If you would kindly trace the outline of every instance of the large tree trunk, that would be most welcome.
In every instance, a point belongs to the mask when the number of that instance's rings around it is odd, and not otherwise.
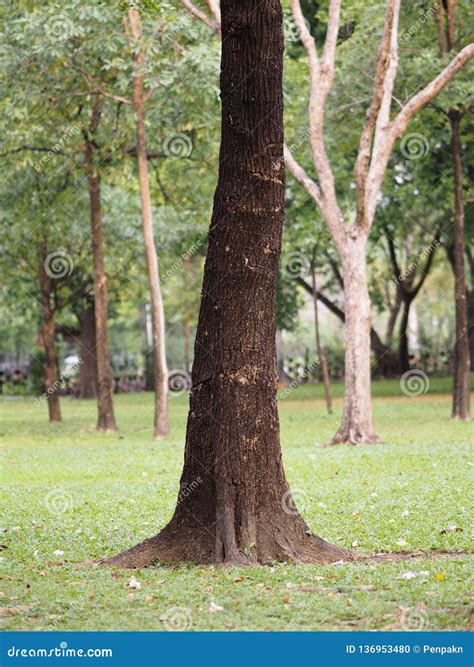
[[[107,282],[104,265],[100,183],[100,175],[94,164],[94,144],[90,139],[86,141],[84,153],[85,167],[87,173],[90,207],[92,250],[94,277],[95,310],[96,322],[96,338],[98,418],[97,429],[105,431],[117,431],[113,406],[113,376],[109,356],[108,329],[108,295]],[[100,116],[100,108],[96,102],[94,108],[94,114]],[[93,117],[93,124],[99,120]]]
[[[155,560],[234,564],[286,560],[327,562],[351,555],[311,534],[295,508],[282,466],[276,398],[277,383],[275,345],[276,321],[276,286],[284,211],[284,183],[282,97],[282,63],[283,49],[282,12],[279,0],[222,0],[222,63],[221,74],[222,130],[218,185],[215,195],[195,349],[184,464],[177,505],[171,522],[156,536],[109,560],[108,564],[126,567],[144,567]]]
[[[357,444],[379,443],[380,439],[373,429],[371,393],[371,360],[370,356],[371,340],[371,306],[368,288],[366,260],[366,236],[360,232],[353,236],[347,235],[347,241],[342,258],[344,277],[345,323],[345,385],[343,414],[341,424],[330,444],[348,443]]]
[[[452,416],[456,419],[468,420],[470,416],[470,361],[467,316],[467,309],[466,288],[464,266],[464,206],[462,186],[462,175],[460,129],[460,114],[456,111],[450,112],[452,155],[454,170],[455,214],[454,239],[454,266],[455,288],[455,314],[456,322],[455,331]]]
[[[81,325],[80,346],[80,353],[81,363],[79,371],[79,399],[95,398],[97,395],[97,371],[96,348],[96,322],[95,307],[94,302],[87,304],[79,317]]]
[[[43,321],[41,329],[41,337],[45,352],[44,383],[44,388],[47,398],[49,417],[50,423],[57,423],[62,421],[58,391],[59,387],[58,376],[58,366],[55,343],[55,324],[54,311],[51,304],[51,291],[50,278],[47,273],[46,268],[47,248],[45,244],[42,249],[39,265],[39,279],[43,310]]]
[[[408,328],[410,308],[412,300],[413,299],[405,297],[403,300],[403,305],[402,314],[399,327],[399,364],[401,373],[404,373],[410,370],[408,334]]]
[[[165,322],[157,255],[155,247],[152,222],[152,213],[147,158],[147,151],[143,96],[144,76],[144,59],[142,51],[139,47],[135,52],[136,70],[133,83],[133,99],[136,121],[137,149],[138,168],[145,251],[149,281],[152,322],[153,357],[153,371],[155,395],[154,435],[157,439],[169,433],[168,417],[168,373],[165,346]],[[141,24],[138,11],[134,7],[128,11],[132,34],[138,45],[142,40]]]

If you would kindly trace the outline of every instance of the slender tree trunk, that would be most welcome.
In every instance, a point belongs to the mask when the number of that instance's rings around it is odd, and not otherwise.
[[[326,406],[329,414],[332,414],[332,400],[331,393],[330,378],[327,358],[322,349],[320,341],[318,306],[318,295],[316,273],[315,269],[313,267],[312,274],[313,302],[314,312],[315,334],[316,349],[319,361],[321,365],[325,395]]]
[[[460,128],[460,113],[453,110],[450,114],[452,156],[454,167],[455,219],[454,236],[454,263],[455,285],[455,316],[456,320],[455,333],[454,356],[453,392],[452,416],[456,419],[466,420],[470,419],[470,367],[466,289],[464,266],[464,207],[462,185],[462,174]]]
[[[391,346],[393,339],[395,326],[400,310],[402,301],[400,289],[397,289],[396,298],[395,302],[391,307],[389,316],[387,324],[386,337],[386,344]]]
[[[403,301],[402,315],[399,327],[399,364],[401,373],[404,373],[410,370],[408,335],[408,328],[410,307],[412,302],[410,298],[405,297]]]
[[[168,417],[168,374],[165,345],[165,322],[157,255],[155,247],[152,222],[152,215],[147,158],[147,151],[143,95],[144,75],[143,71],[144,63],[143,53],[140,46],[135,50],[135,71],[133,85],[133,99],[136,121],[137,149],[138,168],[145,251],[149,279],[152,322],[153,354],[153,368],[155,395],[154,435],[157,439],[169,433]],[[142,38],[140,17],[137,9],[133,8],[128,11],[133,38],[141,45]]]
[[[89,139],[85,145],[84,157],[88,181],[88,186],[90,202],[91,229],[94,278],[96,337],[98,420],[97,429],[105,431],[116,431],[116,426],[113,405],[113,375],[109,357],[108,328],[108,296],[107,281],[104,266],[100,188],[100,175],[94,165],[94,145]]]
[[[41,336],[45,352],[44,384],[48,407],[49,419],[50,423],[57,423],[62,422],[59,398],[57,391],[59,387],[58,378],[58,366],[55,343],[55,324],[54,311],[51,304],[51,291],[50,278],[47,273],[45,265],[47,254],[47,248],[45,243],[42,249],[42,253],[39,264],[39,279],[43,310],[43,323],[41,329]]]
[[[276,287],[284,210],[283,107],[282,84],[283,47],[282,12],[279,0],[222,0],[222,61],[221,72],[222,132],[218,186],[215,194],[196,340],[184,465],[180,494],[172,520],[157,536],[106,562],[125,567],[142,567],[156,560],[235,564],[287,560],[327,562],[352,555],[311,535],[293,502],[282,466],[276,396],[277,383],[275,345],[276,321]]]
[[[474,287],[470,290],[468,290],[466,295],[468,307],[468,329],[469,347],[470,365],[471,371],[474,371]]]
[[[343,443],[362,444],[379,443],[380,439],[373,429],[371,393],[371,361],[370,357],[371,337],[371,306],[368,288],[366,257],[366,237],[362,232],[354,236],[347,235],[347,241],[342,258],[344,278],[345,322],[345,386],[342,422],[330,444]]]
[[[80,353],[81,363],[79,371],[79,399],[95,398],[97,395],[97,371],[96,348],[96,323],[95,306],[93,301],[91,304],[87,304],[80,316],[81,327],[80,344]]]

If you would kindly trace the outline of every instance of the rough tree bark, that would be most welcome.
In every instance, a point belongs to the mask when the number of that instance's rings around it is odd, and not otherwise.
[[[312,535],[295,507],[282,466],[276,398],[276,286],[284,211],[283,118],[282,74],[283,54],[282,12],[279,0],[223,0],[221,4],[223,38],[221,72],[222,132],[218,183],[215,195],[195,349],[184,464],[177,505],[171,522],[156,536],[105,562],[122,567],[143,567],[156,560],[230,564],[265,563],[273,559],[306,562],[325,562],[354,556]]]
[[[168,372],[165,345],[165,322],[157,255],[154,240],[147,157],[147,150],[144,107],[144,57],[142,49],[142,32],[139,11],[135,8],[131,8],[128,13],[132,35],[136,43],[134,52],[135,66],[133,85],[133,103],[136,121],[137,149],[137,155],[142,219],[146,260],[149,280],[152,323],[153,357],[153,370],[155,397],[154,430],[154,437],[159,438],[169,433],[168,412]]]
[[[464,204],[463,197],[461,151],[460,130],[460,114],[456,111],[451,111],[449,115],[451,126],[451,142],[454,173],[455,220],[454,229],[454,265],[455,287],[455,331],[452,416],[456,419],[465,420],[470,419],[470,360],[467,313],[466,284],[464,266]]]
[[[316,350],[321,367],[325,394],[326,407],[329,414],[332,414],[332,403],[330,379],[328,363],[327,358],[321,347],[319,325],[318,300],[318,294],[316,273],[316,269],[312,266],[312,285],[315,331]]]
[[[41,248],[39,267],[39,280],[43,311],[43,322],[41,328],[41,337],[45,353],[44,382],[44,390],[47,395],[47,399],[49,418],[50,423],[57,423],[62,422],[59,398],[57,393],[58,385],[58,365],[55,344],[55,325],[54,310],[51,303],[51,283],[46,268],[47,258],[48,254],[46,241]]]
[[[95,305],[93,301],[87,303],[85,307],[79,316],[81,328],[80,339],[80,353],[81,363],[79,371],[79,399],[96,398],[97,394],[97,370],[96,347],[96,324]]]
[[[94,98],[93,107],[89,131],[85,133],[84,158],[84,164],[87,176],[90,205],[91,233],[94,280],[96,331],[97,385],[98,416],[97,430],[113,431],[117,429],[115,420],[112,395],[113,391],[113,376],[109,356],[108,329],[108,293],[104,262],[103,240],[100,186],[101,188],[100,174],[94,162],[94,153],[95,149],[94,136],[100,121],[102,106],[101,98]]]

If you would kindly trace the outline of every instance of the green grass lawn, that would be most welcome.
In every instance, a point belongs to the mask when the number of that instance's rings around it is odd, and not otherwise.
[[[134,572],[141,590],[126,587],[132,573],[77,565],[86,560],[112,555],[159,531],[172,514],[182,462],[187,400],[185,396],[170,399],[172,436],[158,443],[151,438],[153,403],[150,394],[118,395],[116,401],[119,434],[99,434],[94,431],[96,413],[95,402],[62,399],[63,424],[51,428],[46,421],[46,406],[37,407],[31,399],[7,399],[0,401],[0,424],[3,459],[2,519],[0,589],[0,623],[3,630],[270,630],[465,629],[469,624],[470,559],[463,555],[392,562],[302,566],[277,564],[272,567],[231,569],[192,566],[160,567]],[[376,425],[386,444],[373,446],[318,448],[334,433],[340,416],[341,400],[336,398],[335,415],[326,415],[320,387],[301,385],[280,402],[282,442],[286,470],[297,502],[312,530],[333,543],[371,553],[383,550],[425,550],[470,551],[469,531],[472,472],[470,459],[473,425],[450,420],[450,396],[447,380],[431,380],[428,394],[412,398],[402,395],[398,381],[374,383]],[[209,611],[213,602],[224,610]],[[341,386],[335,386],[335,396],[341,396]]]

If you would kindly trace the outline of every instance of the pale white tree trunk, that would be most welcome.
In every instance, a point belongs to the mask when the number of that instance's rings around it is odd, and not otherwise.
[[[342,264],[344,276],[345,343],[345,385],[343,418],[340,427],[330,443],[335,444],[349,442],[355,444],[381,442],[374,430],[372,420],[371,389],[371,352],[370,345],[371,305],[368,288],[367,270],[365,258],[367,237],[360,233],[354,236],[347,236],[346,248],[342,256]]]
[[[372,98],[361,134],[357,158],[354,167],[354,178],[356,185],[356,215],[354,221],[345,221],[337,201],[335,178],[325,144],[324,129],[325,106],[334,80],[337,43],[342,0],[329,0],[328,25],[322,53],[318,54],[316,44],[305,20],[299,0],[289,0],[293,15],[308,60],[310,84],[308,111],[308,134],[318,183],[311,178],[296,160],[286,145],[284,151],[285,162],[293,177],[303,186],[320,210],[341,259],[344,271],[344,289],[346,304],[346,375],[344,411],[341,425],[332,442],[380,442],[373,429],[370,387],[370,302],[367,286],[366,240],[374,218],[378,197],[389,159],[396,141],[402,136],[414,115],[431,101],[474,55],[474,44],[466,45],[438,75],[420,91],[408,100],[395,117],[391,118],[392,100],[398,65],[398,22],[401,0],[387,0],[384,30],[378,52]],[[182,0],[183,4],[192,15],[202,20],[218,35],[219,20],[217,0],[206,0],[213,19],[196,8],[192,0]]]

